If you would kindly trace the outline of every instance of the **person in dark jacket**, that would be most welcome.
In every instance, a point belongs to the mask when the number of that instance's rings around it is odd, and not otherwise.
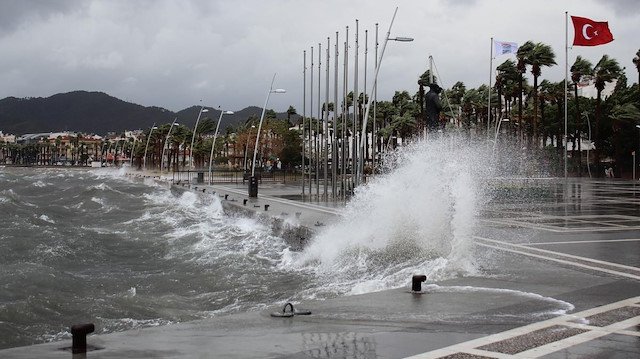
[[[442,109],[442,105],[440,101],[439,95],[443,89],[440,86],[434,83],[435,84],[429,84],[430,89],[425,96],[425,107],[426,115],[427,127],[429,131],[436,131],[441,128],[439,117],[440,112]]]

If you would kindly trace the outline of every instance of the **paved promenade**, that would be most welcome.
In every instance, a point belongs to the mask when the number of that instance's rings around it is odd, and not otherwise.
[[[88,352],[86,358],[477,358],[640,358],[640,186],[628,181],[609,181],[545,179],[541,180],[504,180],[495,182],[496,196],[479,214],[481,225],[474,235],[475,249],[481,257],[492,259],[483,265],[483,275],[462,277],[435,283],[424,283],[422,294],[410,293],[409,277],[405,287],[381,292],[296,304],[296,310],[309,309],[313,314],[279,318],[269,316],[283,308],[274,306],[260,312],[251,312],[180,324],[88,337],[88,344],[101,349]],[[309,232],[297,232],[303,237],[340,216],[340,204],[291,200],[300,193],[299,185],[261,185],[258,199],[248,199],[246,186],[208,186],[191,184],[174,186],[175,190],[190,190],[218,195],[225,208],[274,219],[276,223],[307,228]],[[60,349],[71,344],[65,341],[0,351],[1,358],[69,358],[71,353]]]

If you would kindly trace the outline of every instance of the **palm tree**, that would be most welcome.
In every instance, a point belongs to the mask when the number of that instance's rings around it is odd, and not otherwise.
[[[638,74],[638,83],[640,86],[640,51],[639,49],[636,53],[636,55],[632,60],[634,64],[636,67]]]
[[[502,98],[503,94],[506,94],[504,90],[509,84],[518,80],[519,76],[518,70],[514,61],[508,59],[501,64],[496,67],[497,73],[495,87],[498,93],[498,99],[499,111],[502,112]],[[507,114],[509,109],[507,107]]]
[[[603,56],[594,67],[593,74],[595,81],[595,85],[597,92],[596,103],[594,139],[596,147],[594,153],[596,166],[600,166],[600,158],[602,147],[604,143],[603,139],[600,136],[600,124],[602,113],[602,92],[608,82],[611,82],[619,76],[622,71],[617,61],[617,60],[611,58],[607,55],[603,55]]]
[[[581,56],[577,56],[576,60],[570,69],[571,73],[571,78],[573,82],[574,87],[575,107],[576,127],[575,136],[577,139],[577,148],[580,153],[581,147],[581,114],[579,106],[579,98],[577,86],[579,81],[581,80],[582,76],[590,74],[593,72],[593,66],[591,62],[587,60],[582,58]],[[581,155],[579,155],[578,158],[579,173],[582,175]]]
[[[522,132],[523,124],[522,120],[523,118],[523,108],[522,104],[523,100],[522,96],[523,92],[524,73],[526,72],[526,67],[529,63],[528,57],[535,45],[532,41],[528,41],[519,47],[516,55],[517,61],[517,70],[519,71],[518,84],[518,120],[520,125],[519,128]]]
[[[540,42],[535,44],[531,51],[527,54],[528,62],[532,67],[531,72],[534,77],[533,87],[534,107],[533,128],[534,136],[537,140],[538,136],[538,102],[537,98],[538,86],[538,79],[541,74],[541,68],[544,66],[548,66],[555,65],[555,55],[551,47],[543,43]]]

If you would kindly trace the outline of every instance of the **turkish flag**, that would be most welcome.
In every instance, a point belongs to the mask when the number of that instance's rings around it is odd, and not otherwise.
[[[571,16],[574,27],[574,39],[573,46],[595,46],[605,44],[613,41],[613,36],[610,31],[608,26],[608,22],[599,22],[583,17]]]

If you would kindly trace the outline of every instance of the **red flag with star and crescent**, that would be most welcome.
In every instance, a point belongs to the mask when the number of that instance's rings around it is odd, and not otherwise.
[[[571,16],[574,27],[574,39],[573,46],[594,46],[606,44],[614,40],[609,28],[608,22],[599,22],[583,17]]]

